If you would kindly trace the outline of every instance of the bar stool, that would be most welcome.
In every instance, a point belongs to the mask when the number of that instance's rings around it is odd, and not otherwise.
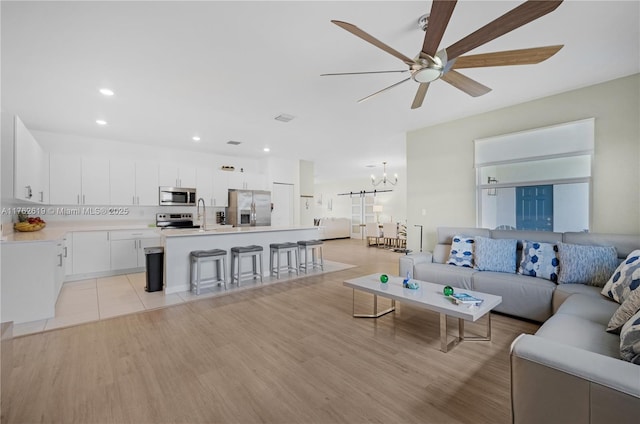
[[[195,291],[196,295],[200,295],[200,289],[216,285],[223,284],[226,291],[226,265],[227,251],[220,249],[213,249],[211,250],[198,250],[190,252],[190,287],[191,291]],[[206,262],[213,262],[216,270],[215,276],[208,278],[202,278],[201,265]]]
[[[303,269],[306,275],[309,268],[309,252],[311,252],[311,269],[313,270],[317,267],[323,270],[323,259],[322,250],[323,240],[308,240],[304,241],[299,241],[297,242],[300,260],[299,268],[302,272]],[[317,250],[318,255],[315,254]],[[302,257],[304,252],[304,258]]]
[[[242,258],[248,257],[252,257],[252,265],[253,265],[251,274],[245,274],[254,278],[259,277],[262,284],[263,264],[263,247],[256,245],[251,245],[249,246],[237,246],[231,248],[231,285],[235,280],[239,286],[242,278]],[[260,268],[258,273],[257,264],[258,255]],[[235,272],[236,268],[236,262],[237,264],[237,273]]]
[[[299,273],[299,255],[297,243],[289,242],[283,243],[274,243],[270,244],[270,277],[275,275],[278,280],[280,277],[281,265],[280,261],[282,253],[287,253],[287,258],[286,271],[288,272],[295,271],[297,276]],[[292,253],[295,254],[295,267],[292,263]],[[273,258],[277,255],[277,259]]]

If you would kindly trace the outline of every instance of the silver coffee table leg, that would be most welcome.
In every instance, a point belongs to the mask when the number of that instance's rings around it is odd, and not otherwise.
[[[452,341],[448,341],[447,322],[447,315],[443,313],[440,313],[440,327],[441,351],[446,352],[454,347],[459,343],[466,340],[471,341],[491,341],[491,313],[489,312],[485,315],[487,316],[486,325],[486,336],[465,336],[464,325],[464,319],[458,319],[458,337],[454,337]]]
[[[378,308],[377,295],[373,294],[373,314],[355,314],[355,289],[351,289],[353,290],[352,295],[352,313],[353,317],[362,318],[377,318],[387,314],[391,312],[395,311],[395,307],[396,303],[395,299],[391,299],[391,307],[385,310],[378,312]]]

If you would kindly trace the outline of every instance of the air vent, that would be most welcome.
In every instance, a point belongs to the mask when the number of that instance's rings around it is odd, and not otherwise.
[[[242,143],[239,141],[235,141],[231,140],[227,142],[227,144],[232,145],[239,145]]]
[[[290,121],[294,119],[295,117],[291,115],[285,114],[281,114],[277,116],[274,119],[278,121],[285,122],[285,123]]]

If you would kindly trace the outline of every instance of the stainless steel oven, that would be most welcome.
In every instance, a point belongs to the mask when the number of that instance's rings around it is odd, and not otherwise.
[[[196,206],[197,199],[196,196],[196,188],[191,188],[173,187],[159,186],[159,206]]]

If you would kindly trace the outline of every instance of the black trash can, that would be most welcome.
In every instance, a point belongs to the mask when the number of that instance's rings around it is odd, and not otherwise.
[[[164,254],[163,247],[148,247],[144,249],[146,264],[146,282],[145,291],[152,292],[161,291],[163,288],[163,270]]]

